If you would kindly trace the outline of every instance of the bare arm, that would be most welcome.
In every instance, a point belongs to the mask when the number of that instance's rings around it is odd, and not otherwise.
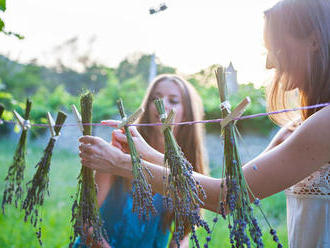
[[[252,191],[257,197],[262,198],[266,197],[283,190],[303,179],[318,169],[323,165],[330,161],[330,131],[329,127],[330,119],[330,106],[319,111],[307,120],[286,140],[282,143],[269,151],[263,153],[243,167],[243,173]],[[82,145],[82,151],[81,158],[84,165],[95,169],[129,178],[132,177],[130,157],[114,147],[110,146],[102,148],[103,144],[100,138],[86,136],[80,139],[80,141],[87,144],[92,144],[92,146],[86,146]],[[219,200],[218,198],[220,191],[221,179],[216,179],[196,173],[194,173],[195,178],[200,181],[207,195],[205,203],[205,208],[216,212]],[[147,162],[143,164],[148,167],[153,175],[150,179],[154,192],[163,193],[162,175],[166,172],[164,167]],[[89,154],[93,154],[94,160]],[[257,170],[253,169],[256,164]],[[95,156],[98,152],[100,155]]]
[[[98,190],[97,195],[97,199],[99,207],[102,205],[108,193],[111,188],[112,183],[114,179],[114,176],[108,173],[103,173],[96,171],[95,176],[95,180],[97,187]]]

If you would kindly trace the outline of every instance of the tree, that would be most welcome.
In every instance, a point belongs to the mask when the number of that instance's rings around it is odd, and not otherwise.
[[[20,34],[9,31],[5,31],[5,25],[4,21],[0,18],[0,33],[4,33],[6,35],[13,35],[17,37],[18,39],[22,39],[25,38],[21,35]],[[0,0],[0,12],[5,12],[6,8],[6,0]]]

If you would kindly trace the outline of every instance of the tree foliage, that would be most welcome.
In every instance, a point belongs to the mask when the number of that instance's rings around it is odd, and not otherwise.
[[[78,97],[82,90],[90,90],[95,94],[94,113],[95,121],[111,118],[118,118],[117,113],[116,101],[121,97],[125,103],[127,112],[131,113],[139,107],[146,91],[151,55],[134,55],[123,60],[117,68],[110,68],[95,62],[85,53],[84,57],[89,61],[84,66],[82,71],[77,71],[66,66],[60,60],[56,66],[46,67],[38,65],[36,60],[26,64],[22,64],[0,55],[0,102],[4,104],[6,109],[3,117],[8,120],[12,118],[10,110],[16,109],[22,112],[26,98],[30,96],[34,103],[34,108],[31,114],[31,119],[36,123],[46,123],[45,115],[49,111],[53,113],[62,110],[70,112],[70,105],[78,103]],[[203,101],[206,119],[216,119],[220,117],[218,91],[214,83],[215,78],[211,67],[198,73],[188,76],[187,79],[194,85],[201,96]],[[252,102],[244,114],[251,114],[265,112],[264,89],[256,89],[253,84],[240,84],[239,91],[232,95],[230,99],[231,105],[236,106],[245,96],[250,96]],[[255,119],[242,121],[237,124],[241,126],[252,128],[260,132],[268,132],[273,126],[266,116]],[[175,73],[175,68],[163,65],[158,62],[158,74],[165,73]],[[208,124],[206,128],[219,128],[218,124]]]

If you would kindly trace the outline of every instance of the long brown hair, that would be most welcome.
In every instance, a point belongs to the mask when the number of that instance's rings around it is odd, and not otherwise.
[[[278,110],[283,108],[292,107],[292,105],[305,106],[328,102],[330,101],[330,1],[326,0],[283,0],[265,12],[265,32],[269,33],[278,56],[277,61],[279,65],[275,72],[275,76],[267,94],[268,107],[270,111]],[[288,35],[298,41],[303,41],[311,38],[316,48],[305,54],[296,54],[294,49],[290,49],[286,42]],[[282,113],[282,115],[275,115],[271,117],[277,124],[282,125],[286,124],[290,120],[295,119],[298,117]],[[302,121],[306,119],[319,109],[310,109],[301,111],[299,116]],[[299,87],[295,89],[289,87],[298,80],[297,75],[297,71],[303,76],[299,83]],[[306,56],[306,60],[299,60],[300,56]]]
[[[194,121],[203,119],[204,113],[202,102],[200,97],[194,87],[180,76],[171,74],[162,74],[155,78],[149,87],[142,104],[145,110],[144,114],[139,118],[138,123],[150,123],[150,112],[149,114],[150,104],[154,104],[153,99],[153,94],[159,83],[167,81],[175,83],[180,89],[183,100],[183,108],[184,108],[182,121]],[[181,148],[185,156],[192,165],[194,171],[204,174],[207,172],[206,157],[204,154],[203,138],[204,132],[204,127],[200,124],[195,125],[181,125],[176,127],[176,141]],[[153,147],[152,138],[155,133],[155,128],[140,126],[138,129],[145,140]],[[173,214],[167,213],[162,217],[164,225],[163,226],[165,231],[169,227],[172,222],[174,217]],[[189,228],[185,227],[185,235],[190,232]]]

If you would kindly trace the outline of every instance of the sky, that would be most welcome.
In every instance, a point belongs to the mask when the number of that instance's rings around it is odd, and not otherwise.
[[[139,52],[144,53],[155,53],[162,63],[177,68],[179,72],[186,74],[195,73],[213,64],[221,64],[227,66],[231,60],[238,73],[238,79],[239,83],[253,82],[258,86],[263,84],[270,77],[271,73],[265,70],[265,50],[263,42],[263,11],[272,6],[278,0],[162,0],[96,0],[92,1],[82,0],[16,0],[7,2],[7,11],[0,16],[5,20],[6,30],[16,32],[25,36],[25,40],[20,40],[0,34],[0,53],[22,62],[27,62],[33,59],[37,59],[39,64],[50,65],[55,63],[54,49],[74,37],[78,38],[79,49],[83,51],[89,49],[93,59],[108,66],[115,67],[128,55]],[[149,7],[157,7],[162,3],[166,3],[169,8],[154,15],[149,14]],[[64,52],[62,55],[67,64],[75,68],[75,62]],[[88,45],[90,40],[93,40],[92,47]]]

